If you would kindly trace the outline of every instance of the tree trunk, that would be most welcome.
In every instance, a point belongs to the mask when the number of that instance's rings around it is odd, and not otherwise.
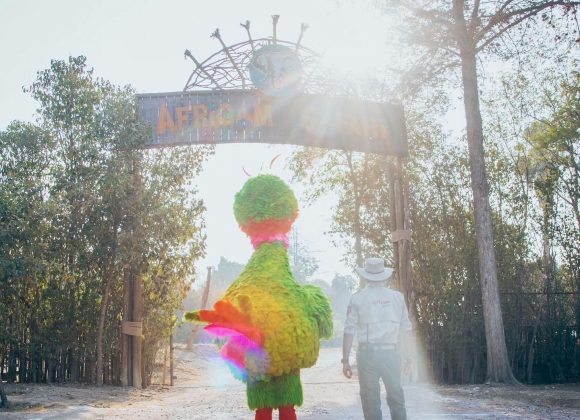
[[[516,383],[509,364],[498,286],[496,258],[494,246],[492,220],[492,214],[489,202],[489,189],[484,158],[483,131],[479,100],[475,50],[465,42],[461,47],[461,65],[464,95],[464,103],[467,127],[467,136],[476,230],[483,309],[487,348],[487,382]]]
[[[576,279],[576,306],[575,310],[576,322],[576,329],[577,335],[580,331],[580,270],[576,269],[575,271]],[[575,370],[580,372],[580,367],[578,365],[580,358],[575,355],[574,361],[574,365],[578,368]],[[580,346],[576,345],[575,348],[575,352],[580,351]]]
[[[4,408],[8,406],[8,401],[1,378],[0,379],[0,408]]]
[[[532,383],[533,375],[533,371],[535,351],[535,346],[536,336],[539,324],[540,319],[539,314],[533,329],[532,336],[529,347],[527,362],[527,381],[530,385]]]
[[[142,336],[131,336],[133,353],[132,364],[132,375],[133,387],[139,388],[143,388],[144,381],[145,377],[141,374],[144,372],[142,355],[143,351],[143,340]],[[142,285],[142,281],[139,275],[133,274],[132,278],[133,284],[132,320],[138,322],[143,322],[143,308]]]
[[[116,253],[117,247],[117,232],[119,224],[116,219],[112,226],[112,245],[111,252],[105,272],[106,282],[100,312],[97,340],[96,381],[98,386],[103,386],[103,344],[104,328],[112,283],[114,275],[114,267],[117,255]]]
[[[464,100],[464,104],[472,190],[481,287],[487,350],[486,382],[517,383],[510,367],[505,338],[502,313],[499,296],[496,259],[493,236],[492,215],[489,199],[489,188],[487,178],[484,155],[482,118],[480,109],[475,44],[472,33],[468,30],[465,20],[464,12],[465,2],[460,0],[453,0],[453,15],[456,25],[454,35],[458,44],[460,55]]]
[[[164,346],[164,356],[161,385],[164,386],[166,385],[167,375],[168,366],[169,352],[169,348],[168,346]]]
[[[56,365],[54,353],[51,352],[51,353],[47,361],[46,378],[46,382],[47,384],[51,384],[55,382],[56,370]]]
[[[361,195],[360,186],[355,174],[352,162],[352,153],[347,151],[346,155],[350,174],[351,182],[353,187],[354,203],[355,208],[354,209],[353,219],[354,227],[355,243],[356,263],[357,267],[362,267],[364,263],[361,240],[362,233],[361,228],[360,210],[361,208]]]
[[[394,245],[398,250],[397,254],[399,259],[397,267],[399,280],[399,291],[403,293],[409,312],[410,317],[413,322],[416,318],[415,316],[411,269],[411,242],[410,238],[400,238]],[[408,202],[408,188],[404,185],[406,184],[403,166],[403,162],[401,158],[397,158],[395,164],[396,178],[394,196],[390,197],[395,204],[395,218],[397,231],[410,231],[410,220]]]
[[[391,232],[395,232],[397,229],[397,214],[396,191],[397,188],[396,183],[397,183],[396,178],[397,178],[395,165],[394,162],[389,162],[388,165],[389,189],[390,206]],[[399,256],[399,248],[396,242],[393,242],[393,262],[395,269],[397,273],[397,279],[400,279],[399,273],[400,269],[399,264],[400,261]]]
[[[120,372],[122,386],[127,386],[132,383],[131,370],[131,336],[121,333],[121,374]],[[122,321],[130,321],[132,314],[131,301],[132,279],[130,269],[125,268],[123,275],[124,284],[123,301],[123,316]]]
[[[77,354],[77,350],[76,346],[69,350],[70,368],[70,383],[74,383],[78,382],[79,378],[78,372],[79,370],[79,363]]]
[[[7,381],[8,383],[12,383],[16,382],[16,361],[17,355],[16,351],[14,347],[12,347],[8,354],[8,366]]]
[[[19,383],[23,383],[27,382],[27,353],[25,349],[21,348],[19,352],[19,362],[18,377],[18,381]]]
[[[547,321],[548,325],[551,325],[554,319],[554,308],[552,296],[553,288],[552,281],[554,277],[552,268],[550,248],[549,227],[549,217],[547,214],[548,211],[545,207],[544,212],[544,226],[542,227],[543,247],[543,259],[545,280],[546,302],[546,307]]]
[[[173,327],[172,329],[169,342],[170,362],[170,386],[174,386],[174,357],[173,336]]]
[[[111,286],[113,275],[110,269],[108,271],[105,288],[100,312],[98,328],[97,339],[97,349],[96,372],[96,383],[99,387],[103,385],[103,345],[104,327],[106,318],[106,314],[108,305]]]

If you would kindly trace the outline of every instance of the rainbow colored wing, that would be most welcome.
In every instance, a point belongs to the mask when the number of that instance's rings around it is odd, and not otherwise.
[[[221,300],[214,304],[213,310],[201,310],[185,314],[185,320],[208,323],[203,329],[225,343],[221,346],[220,353],[221,357],[225,360],[236,378],[245,381],[251,376],[256,379],[264,375],[267,369],[267,355],[263,346],[264,337],[259,329],[251,323],[251,320],[229,301]]]

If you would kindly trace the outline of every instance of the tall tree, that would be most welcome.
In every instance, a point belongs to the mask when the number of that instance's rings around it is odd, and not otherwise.
[[[349,265],[361,267],[364,263],[364,255],[384,255],[388,258],[391,254],[387,236],[390,230],[376,230],[377,221],[372,218],[380,218],[379,224],[389,220],[389,213],[383,204],[383,211],[378,214],[369,212],[368,208],[374,204],[388,202],[387,174],[385,160],[383,156],[342,151],[330,151],[312,148],[304,148],[294,154],[289,164],[294,173],[295,179],[300,179],[308,185],[307,192],[309,200],[314,200],[331,190],[337,193],[339,202],[332,219],[331,232],[335,241],[347,246],[349,253],[344,259]]]
[[[143,278],[145,339],[147,356],[144,367],[148,371],[160,342],[170,335],[172,316],[194,275],[194,261],[204,253],[203,204],[197,197],[193,182],[212,147],[180,148],[169,150],[138,150],[144,131],[137,120],[134,93],[130,88],[119,88],[94,76],[84,57],[71,57],[67,60],[53,60],[49,69],[40,72],[28,92],[40,102],[37,124],[12,123],[5,132],[0,132],[0,284],[0,307],[9,309],[0,311],[0,363],[8,362],[8,382],[78,381],[114,383],[118,381],[119,349],[118,322],[122,314],[123,275],[129,269]]]
[[[533,123],[528,133],[528,139],[532,148],[531,153],[535,163],[537,176],[534,183],[541,203],[543,214],[542,233],[549,245],[550,238],[558,239],[561,246],[563,259],[574,282],[575,292],[580,295],[580,104],[578,100],[580,93],[580,73],[576,72],[562,84],[561,95],[552,114],[548,119]],[[554,268],[549,246],[544,252],[545,263],[550,269],[545,271],[549,282]],[[576,299],[575,313],[576,329],[580,328],[580,299]]]
[[[118,106],[120,102],[131,103],[130,93],[116,89],[108,83],[93,77],[92,70],[87,67],[85,57],[71,57],[68,62],[53,59],[50,68],[39,73],[36,81],[30,89],[32,96],[39,101],[44,126],[61,146],[57,158],[61,163],[53,192],[63,199],[70,212],[65,217],[63,227],[64,246],[67,253],[67,268],[76,278],[76,287],[70,283],[65,286],[72,299],[80,281],[81,258],[90,263],[90,269],[97,271],[102,282],[101,300],[97,327],[96,348],[97,353],[96,374],[97,384],[103,384],[103,340],[105,323],[118,256],[118,234],[127,211],[121,206],[128,201],[122,197],[129,179],[127,174],[131,161],[122,150],[126,150],[137,142],[141,133],[136,129],[136,119],[130,106]],[[75,324],[75,311],[71,311],[71,329]],[[73,298],[70,303],[75,305],[77,300]]]
[[[491,382],[514,383],[515,379],[511,370],[505,340],[502,312],[499,299],[496,256],[494,246],[492,215],[489,199],[489,190],[484,153],[484,136],[479,94],[477,61],[480,54],[492,50],[502,38],[519,25],[531,22],[538,14],[549,20],[563,14],[574,14],[580,2],[567,0],[555,1],[508,0],[484,1],[476,0],[406,1],[386,1],[390,5],[396,4],[404,8],[412,35],[406,39],[425,51],[422,68],[429,70],[431,74],[440,74],[450,68],[459,67],[461,76],[471,180],[475,217],[475,222],[487,346],[487,380]]]
[[[8,406],[8,401],[4,388],[2,381],[0,381],[0,408],[3,408]]]
[[[300,283],[306,283],[314,273],[318,270],[319,266],[317,258],[313,256],[307,245],[300,241],[299,235],[297,230],[293,227],[291,234],[289,250],[290,267],[295,279]]]

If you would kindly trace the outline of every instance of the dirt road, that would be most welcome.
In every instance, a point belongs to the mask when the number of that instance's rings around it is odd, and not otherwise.
[[[126,389],[117,387],[96,388],[92,387],[12,385],[8,388],[9,396],[16,410],[0,411],[0,418],[15,419],[110,419],[205,419],[209,420],[252,419],[253,415],[246,408],[244,385],[233,379],[211,345],[200,345],[192,352],[176,349],[176,381],[174,387],[155,387],[145,390]],[[580,386],[498,388],[486,386],[444,387],[432,387],[425,385],[405,385],[409,419],[496,419],[511,418],[534,419],[580,419]],[[342,378],[340,367],[340,350],[336,348],[322,349],[319,361],[315,367],[303,371],[305,403],[298,411],[299,420],[362,419],[357,381]],[[385,420],[390,417],[383,397],[383,412]]]

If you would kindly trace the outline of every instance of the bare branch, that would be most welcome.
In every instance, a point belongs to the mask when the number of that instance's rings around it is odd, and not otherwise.
[[[479,52],[483,50],[490,44],[495,40],[500,37],[505,33],[512,28],[516,26],[523,21],[535,15],[538,12],[529,12],[529,13],[519,17],[519,18],[502,28],[497,32],[491,36],[491,37],[484,41],[482,45],[478,47],[476,46],[476,51]],[[478,38],[476,42],[483,39],[483,38]]]
[[[562,0],[543,2],[526,7],[518,8],[510,11],[506,11],[510,5],[515,0],[507,0],[497,12],[490,17],[488,23],[481,30],[475,38],[476,43],[485,38],[485,36],[497,26],[500,25],[506,24],[513,18],[517,16],[523,16],[530,17],[537,14],[543,10],[557,6],[580,6],[580,1],[576,1]],[[524,19],[517,18],[517,23],[521,23]],[[509,27],[510,28],[516,25],[510,24]],[[505,29],[499,32],[504,33]]]
[[[445,26],[449,26],[452,24],[451,20],[443,18],[440,13],[424,8],[419,8],[414,6],[414,2],[405,0],[399,0],[398,4],[404,8],[410,11],[417,17],[430,20],[431,21]]]
[[[503,13],[510,5],[510,4],[514,2],[516,0],[507,0],[500,8],[498,11],[498,13]]]
[[[480,0],[475,0],[473,8],[471,15],[471,20],[472,22],[476,20],[478,18],[479,14]]]

